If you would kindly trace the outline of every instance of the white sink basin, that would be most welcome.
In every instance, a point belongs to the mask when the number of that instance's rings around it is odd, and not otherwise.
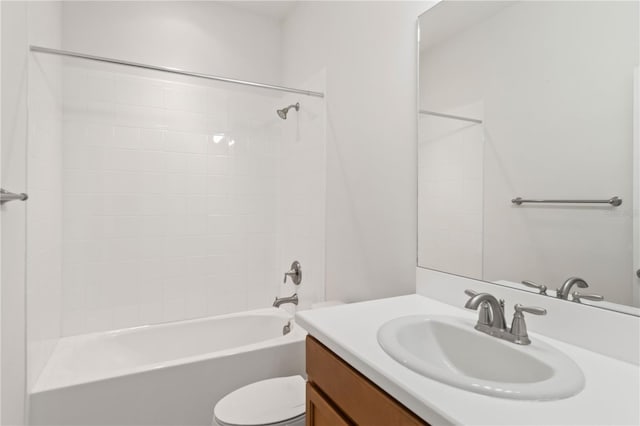
[[[399,363],[424,376],[465,390],[497,397],[526,400],[551,400],[571,397],[584,388],[584,377],[579,367],[566,355],[549,345],[533,338],[531,344],[523,346],[489,336],[474,329],[474,322],[456,317],[415,315],[397,318],[386,323],[378,330],[378,341],[383,350]]]

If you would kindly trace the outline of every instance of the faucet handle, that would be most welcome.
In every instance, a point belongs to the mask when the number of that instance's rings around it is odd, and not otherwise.
[[[538,307],[532,307],[524,306],[520,304],[516,304],[514,307],[515,311],[510,332],[514,339],[514,343],[523,345],[527,345],[531,343],[531,340],[529,339],[527,329],[523,312],[525,312],[537,315],[546,315],[547,313],[546,309]]]
[[[522,284],[528,287],[534,288],[539,290],[539,294],[543,295],[547,295],[546,290],[547,292],[547,286],[539,284],[536,283],[531,281],[525,280],[521,281]]]
[[[543,308],[537,307],[532,307],[524,306],[520,304],[516,304],[514,307],[516,314],[524,312],[537,315],[545,315],[547,314],[547,310]]]
[[[480,293],[470,289],[465,289],[464,292],[467,296],[472,297],[473,297]]]
[[[603,301],[604,299],[605,298],[601,295],[595,294],[582,294],[578,291],[574,291],[572,294],[573,298],[572,300],[577,303],[581,303],[581,299],[589,300],[594,301]]]
[[[289,271],[284,273],[284,278],[283,283],[286,283],[288,277],[291,277],[293,282],[295,285],[299,285],[301,283],[302,279],[302,274],[301,265],[298,261],[294,261],[291,265],[290,269]]]

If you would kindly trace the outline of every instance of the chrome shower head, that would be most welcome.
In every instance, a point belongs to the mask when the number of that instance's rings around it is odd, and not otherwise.
[[[288,106],[282,109],[277,110],[277,114],[281,119],[286,120],[289,109],[293,108],[297,111],[299,111],[300,105],[301,104],[297,103]]]

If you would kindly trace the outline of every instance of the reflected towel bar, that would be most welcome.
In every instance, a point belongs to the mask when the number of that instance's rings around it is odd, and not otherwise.
[[[432,111],[424,110],[420,109],[419,112],[420,114],[434,116],[443,118],[447,118],[457,120],[470,122],[480,124],[484,123],[483,122],[483,121],[479,119],[472,118],[449,114],[441,113]]]
[[[609,204],[615,207],[622,205],[622,199],[617,196],[612,197],[612,198],[604,200],[561,200],[563,199],[555,200],[533,199],[524,199],[520,197],[515,198],[511,200],[512,204],[521,205],[524,203],[548,203],[577,204]]]

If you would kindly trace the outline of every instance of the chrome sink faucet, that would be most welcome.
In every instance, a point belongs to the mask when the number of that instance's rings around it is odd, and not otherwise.
[[[507,330],[504,314],[504,301],[498,301],[493,295],[486,293],[478,293],[472,290],[465,290],[465,294],[472,297],[465,303],[465,308],[476,310],[480,308],[478,321],[474,329],[495,337],[514,343],[522,345],[529,345],[531,341],[528,336],[526,325],[523,312],[539,315],[546,315],[547,311],[545,309],[537,307],[528,307],[516,304],[511,328]]]
[[[588,288],[589,286],[586,281],[578,277],[572,277],[567,279],[563,284],[556,292],[557,293],[556,297],[564,300],[568,300],[571,290],[574,285],[580,288]]]
[[[506,329],[506,323],[504,315],[504,301],[498,301],[493,295],[486,293],[480,293],[470,290],[466,290],[465,294],[472,297],[465,303],[465,308],[477,310],[480,306],[480,316],[476,329],[480,330],[479,326],[487,326],[493,329],[504,330]]]
[[[278,307],[283,304],[287,303],[291,303],[297,306],[299,301],[297,293],[294,293],[292,296],[288,297],[284,297],[280,298],[276,297],[274,301],[272,306],[277,308]]]

